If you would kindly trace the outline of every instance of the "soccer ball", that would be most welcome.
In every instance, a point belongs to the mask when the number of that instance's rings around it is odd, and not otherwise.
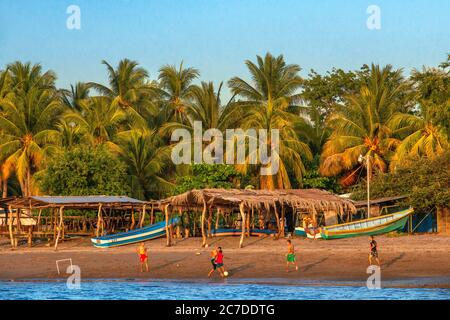
[[[226,278],[229,274],[227,271],[224,271],[224,275]]]

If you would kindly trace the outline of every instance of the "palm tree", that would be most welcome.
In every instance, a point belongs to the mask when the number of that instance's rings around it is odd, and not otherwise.
[[[159,94],[164,103],[163,104],[163,111],[165,116],[165,120],[171,122],[177,122],[181,124],[186,124],[189,122],[186,111],[189,99],[190,99],[193,88],[192,82],[199,76],[199,71],[194,68],[183,68],[183,63],[181,63],[178,69],[175,65],[166,65],[160,68],[158,79],[160,82],[160,89]]]
[[[92,85],[88,83],[77,82],[75,86],[72,84],[70,90],[61,90],[63,102],[69,109],[77,111],[81,111],[83,105],[85,105],[88,101]]]
[[[0,156],[5,159],[3,167],[7,169],[14,168],[24,196],[29,196],[33,193],[32,186],[32,176],[41,166],[43,161],[54,145],[58,134],[56,127],[57,120],[62,111],[62,104],[54,86],[55,76],[53,72],[49,71],[43,73],[40,64],[31,65],[30,63],[23,64],[18,61],[8,66],[11,78],[12,92],[0,100],[0,107],[3,111],[0,115],[0,125],[1,129],[0,140]]]
[[[64,116],[65,121],[70,125],[72,123],[74,124],[73,128],[78,128],[78,133],[82,133],[86,142],[92,145],[110,144],[114,137],[119,131],[121,127],[121,124],[126,117],[125,111],[119,107],[107,97],[103,96],[91,97],[88,103],[80,105],[82,110],[78,111],[69,111]],[[66,131],[67,135],[69,128],[63,128],[62,134]]]
[[[161,197],[161,192],[166,191],[172,188],[174,185],[167,180],[167,173],[165,170],[170,162],[170,149],[166,146],[162,146],[162,141],[158,134],[153,130],[143,129],[133,129],[131,130],[118,133],[116,137],[116,144],[113,149],[127,165],[132,181],[133,196],[140,199],[148,199],[156,195]]]
[[[62,119],[57,123],[57,128],[59,132],[59,145],[64,149],[71,149],[75,146],[80,145],[83,141],[83,137],[86,137],[86,132],[84,127],[77,123],[73,121],[69,121],[66,119]]]
[[[357,181],[358,175],[363,165],[357,161],[361,154],[369,157],[372,170],[371,175],[373,171],[385,172],[387,168],[387,162],[391,151],[398,145],[399,141],[396,137],[400,132],[391,130],[389,123],[395,113],[403,107],[398,104],[398,96],[402,94],[406,84],[402,79],[401,69],[392,73],[392,67],[388,65],[382,69],[377,65],[372,64],[369,78],[366,84],[362,85],[359,94],[348,97],[348,105],[338,107],[338,111],[331,115],[328,124],[333,132],[324,146],[321,157],[320,174],[327,176],[333,176],[344,174],[341,184],[350,185]]]
[[[236,107],[241,108],[241,115],[238,124],[244,129],[264,129],[269,132],[273,129],[279,129],[280,141],[279,154],[272,154],[272,159],[279,160],[279,171],[273,175],[259,175],[261,189],[290,188],[291,184],[287,168],[291,168],[293,174],[299,181],[305,171],[302,158],[311,159],[312,155],[307,144],[299,140],[295,128],[297,123],[300,119],[298,115],[299,107],[295,104],[300,101],[300,96],[297,92],[301,85],[302,80],[298,74],[300,70],[299,65],[287,65],[282,55],[275,57],[268,52],[264,58],[257,56],[257,64],[247,60],[245,63],[251,74],[252,84],[240,78],[234,77],[227,83],[234,94],[244,99],[235,103]],[[247,157],[246,165],[237,167],[241,171],[246,172],[249,158]],[[271,138],[269,139],[267,147],[270,151]]]
[[[138,67],[138,62],[127,59],[123,59],[119,63],[117,68],[115,69],[107,62],[103,60],[102,64],[106,65],[108,73],[109,83],[109,87],[93,82],[87,84],[94,88],[104,96],[110,98],[112,105],[122,108],[126,113],[130,121],[136,125],[145,125],[145,118],[152,106],[152,101],[151,97],[156,89],[148,79],[148,73],[144,68]]]
[[[391,169],[395,169],[397,163],[407,160],[408,158],[425,156],[428,158],[432,159],[439,155],[443,154],[449,147],[449,143],[445,128],[442,127],[433,123],[430,112],[426,112],[424,117],[410,114],[403,114],[401,113],[395,114],[390,122],[390,126],[394,129],[406,131],[408,135],[398,144],[395,153],[390,164]]]
[[[0,183],[0,188],[2,191],[2,198],[6,198],[8,191],[8,180],[10,176],[11,172],[13,168],[7,167],[0,157],[0,172],[1,176]],[[10,81],[10,75],[8,70],[0,70],[0,99],[6,98],[4,97],[11,92]]]

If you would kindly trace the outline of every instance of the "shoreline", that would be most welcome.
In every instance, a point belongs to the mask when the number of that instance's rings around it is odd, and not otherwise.
[[[316,280],[303,281],[301,280],[292,280],[280,278],[250,278],[204,279],[200,278],[196,279],[147,278],[146,278],[83,278],[81,282],[101,282],[105,283],[112,282],[120,282],[143,283],[152,282],[159,283],[169,282],[167,283],[200,284],[211,284],[248,285],[270,285],[314,287],[364,287],[366,283],[361,281],[339,280],[330,281]],[[450,289],[450,277],[438,277],[434,278],[425,278],[395,279],[387,280],[382,283],[381,289],[386,288],[396,289],[413,288],[436,289]],[[0,279],[0,283],[58,283],[67,282],[66,278],[32,278],[28,279]]]
[[[170,281],[177,282],[234,283],[315,286],[365,286],[368,276],[368,239],[364,237],[325,241],[300,238],[293,238],[299,267],[298,273],[293,269],[287,274],[285,270],[285,259],[286,243],[283,239],[277,240],[256,237],[246,238],[242,249],[238,249],[239,238],[233,237],[208,238],[209,248],[201,248],[201,238],[179,239],[174,247],[165,247],[165,238],[145,242],[149,252],[150,273],[139,272],[135,245],[105,249],[94,248],[86,238],[64,241],[57,252],[41,243],[31,248],[23,246],[13,251],[9,249],[7,242],[0,241],[0,281],[20,282],[33,281],[63,281],[65,269],[70,265],[66,262],[61,262],[61,275],[56,272],[56,260],[71,258],[74,265],[80,266],[82,281],[89,281]],[[398,237],[381,236],[377,237],[381,262],[381,286],[388,288],[450,288],[450,237],[437,235],[407,235]],[[224,281],[216,273],[211,280],[205,277],[210,269],[209,252],[213,246],[222,246],[225,256],[225,267],[231,276]]]

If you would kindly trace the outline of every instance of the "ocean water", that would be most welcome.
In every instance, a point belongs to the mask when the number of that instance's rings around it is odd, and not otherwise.
[[[33,300],[37,299],[48,300],[68,300],[72,299],[83,300],[121,300],[125,299],[136,300],[182,299],[197,300],[207,299],[228,300],[232,299],[241,300],[319,300],[324,299],[341,300],[352,299],[373,300],[384,299],[388,300],[429,299],[450,299],[450,289],[430,288],[392,288],[370,289],[360,286],[292,285],[264,284],[217,282],[161,281],[140,281],[106,280],[98,281],[82,281],[79,289],[69,289],[65,281],[27,281],[21,282],[6,281],[0,282],[0,300]]]

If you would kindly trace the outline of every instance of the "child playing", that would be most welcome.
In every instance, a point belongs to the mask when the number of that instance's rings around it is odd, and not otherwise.
[[[143,272],[143,266],[145,265],[147,273],[149,271],[148,260],[148,252],[146,247],[145,246],[144,242],[141,242],[137,250],[140,262],[140,271]]]

